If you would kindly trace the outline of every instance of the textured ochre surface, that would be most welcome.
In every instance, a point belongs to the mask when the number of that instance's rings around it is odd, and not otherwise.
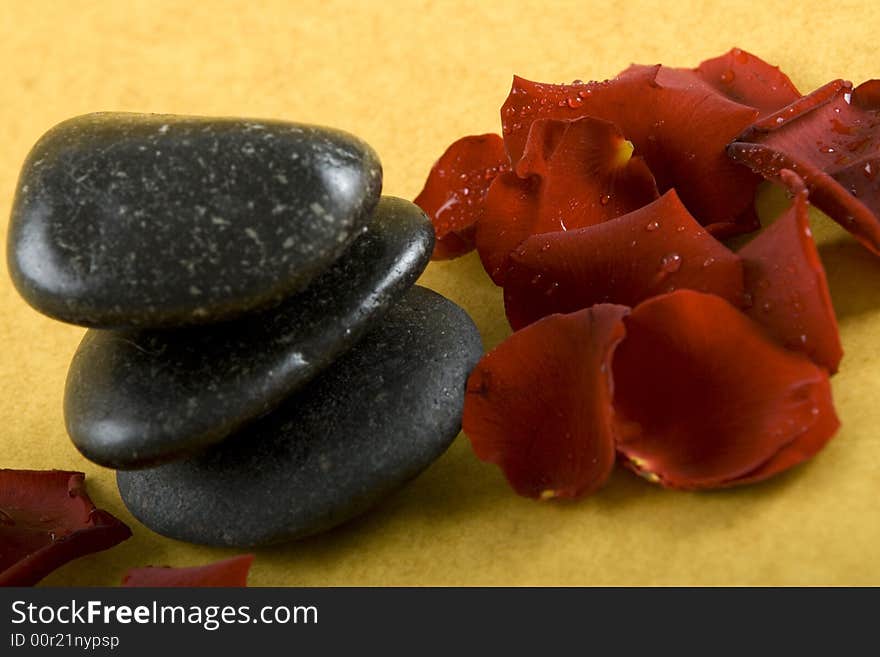
[[[418,194],[429,167],[450,141],[462,135],[499,130],[498,112],[514,73],[547,82],[610,77],[632,62],[692,65],[737,45],[782,66],[804,92],[840,76],[859,82],[880,73],[875,45],[880,23],[880,6],[872,2],[798,2],[777,8],[766,2],[707,3],[687,0],[647,2],[454,2],[353,0],[349,2],[32,2],[0,1],[0,214],[3,234],[18,170],[31,144],[55,122],[86,111],[119,110],[280,118],[333,125],[361,135],[379,151],[385,167],[385,192],[409,198]],[[464,436],[427,472],[362,519],[315,539],[256,552],[252,585],[595,584],[880,584],[880,262],[818,213],[813,222],[828,273],[847,355],[832,385],[843,429],[816,460],[768,483],[740,490],[698,494],[664,491],[621,471],[600,494],[573,504],[541,504],[514,496],[495,467],[476,461]],[[192,565],[232,555],[232,551],[191,546],[158,536],[136,522],[121,505],[112,473],[82,459],[65,436],[61,406],[66,367],[83,331],[37,315],[15,294],[4,268],[0,280],[0,467],[85,470],[93,499],[131,525],[135,537],[112,550],[71,563],[45,580],[48,585],[117,584],[128,567],[152,564]],[[508,334],[500,297],[473,257],[430,266],[422,281],[461,303],[473,315],[489,348]]]

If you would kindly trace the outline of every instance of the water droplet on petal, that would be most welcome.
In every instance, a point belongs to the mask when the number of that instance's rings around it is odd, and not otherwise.
[[[602,206],[606,206],[610,201],[611,200],[611,196],[607,194],[603,194],[600,198],[600,203]]]
[[[732,83],[735,77],[735,73],[731,70],[726,70],[721,73],[720,79],[722,83],[728,84]]]
[[[660,228],[660,225],[658,221],[654,220],[655,221],[652,221],[646,225],[646,230],[650,232],[656,231],[656,230]]]
[[[673,273],[679,270],[682,264],[682,257],[677,253],[670,253],[663,256],[661,259],[660,267],[662,271],[669,273]]]

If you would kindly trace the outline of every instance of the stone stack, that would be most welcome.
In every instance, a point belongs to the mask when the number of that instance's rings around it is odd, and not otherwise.
[[[446,449],[459,431],[466,376],[483,352],[477,330],[463,310],[434,292],[414,285],[433,252],[433,229],[419,208],[404,200],[381,196],[381,165],[371,148],[351,135],[330,129],[282,122],[104,113],[73,118],[52,129],[35,145],[22,169],[9,228],[8,263],[15,286],[34,308],[59,320],[89,327],[72,361],[67,382],[64,413],[70,439],[89,460],[115,469],[123,500],[135,517],[163,535],[196,543],[248,547],[295,539],[327,529],[353,517],[420,472]]]

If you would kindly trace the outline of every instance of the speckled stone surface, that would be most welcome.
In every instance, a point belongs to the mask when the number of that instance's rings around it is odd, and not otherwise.
[[[117,481],[125,505],[144,524],[165,536],[196,543],[243,547],[276,543],[320,532],[358,515],[425,468],[446,449],[459,431],[467,375],[481,356],[482,346],[477,329],[464,311],[435,292],[414,286],[361,343],[273,413],[197,457],[149,469],[118,472]]]
[[[62,321],[103,328],[173,326],[225,320],[274,303],[304,287],[343,252],[366,223],[381,191],[381,164],[370,147],[353,136],[331,129],[282,122],[99,112],[74,118],[55,126],[38,141],[24,163],[13,204],[7,244],[8,269],[19,292],[35,309]]]
[[[94,329],[87,332],[70,366],[65,395],[65,419],[68,432],[79,450],[94,462],[114,468],[133,468],[156,464],[216,442],[268,411],[353,345],[410,288],[427,264],[433,249],[434,230],[420,208],[405,200],[383,196],[365,233],[355,241],[351,248],[305,290],[274,308],[228,324],[171,331],[110,331]]]

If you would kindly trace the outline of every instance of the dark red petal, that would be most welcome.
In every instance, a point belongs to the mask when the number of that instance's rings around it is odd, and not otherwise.
[[[806,431],[776,453],[766,462],[747,474],[735,480],[731,485],[737,485],[758,482],[785,471],[815,456],[825,445],[841,426],[832,406],[829,405],[829,411],[819,413],[815,423]],[[831,399],[830,381],[826,378],[817,384],[817,396]]]
[[[629,312],[626,307],[602,304],[570,315],[551,315],[514,334],[483,358],[469,377],[462,425],[479,459],[498,464],[518,494],[542,499],[579,497],[596,490],[604,484],[612,470],[615,458],[613,427],[611,360],[615,348],[624,336],[622,318]]]
[[[86,493],[83,473],[62,471],[37,471],[0,469],[0,586],[31,586],[62,565],[78,557],[109,548],[132,536],[128,527],[108,513],[95,507]]]
[[[758,57],[738,48],[734,48],[722,56],[704,61],[695,70],[696,74],[719,92],[736,102],[759,110],[761,116],[777,111],[798,99],[801,95],[789,78],[776,67],[772,66]]]
[[[504,283],[505,307],[511,326],[516,330],[548,314],[570,312],[604,302],[635,306],[644,299],[676,289],[687,288],[713,293],[740,305],[743,300],[743,273],[741,259],[705,231],[686,210],[673,189],[659,199],[637,210],[603,223],[573,231],[551,233],[530,237],[513,253]]]
[[[850,82],[836,80],[774,114],[769,115],[744,132],[727,148],[731,157],[771,180],[778,180],[781,169],[791,169],[803,179],[809,192],[811,202],[856,236],[871,251],[880,254],[880,132],[880,81],[870,81],[853,90]]]
[[[738,252],[744,260],[746,288],[752,303],[746,312],[774,338],[786,347],[803,353],[832,373],[836,371],[843,354],[835,315],[824,270],[809,227],[807,191],[799,177],[784,169],[781,174],[795,195],[792,207]]]
[[[754,481],[770,476],[815,453],[839,427],[831,400],[827,372],[799,354],[786,350],[771,340],[758,325],[718,296],[683,290],[648,300],[637,307],[625,321],[627,335],[614,356],[615,406],[621,425],[618,449],[636,470],[668,487],[689,489],[710,488]]]
[[[506,150],[515,167],[523,155],[531,123],[542,118],[569,119],[591,116],[613,122],[635,147],[635,154],[643,156],[654,174],[660,191],[675,188],[690,212],[703,224],[720,233],[727,234],[756,228],[752,201],[759,178],[730,162],[725,153],[726,145],[757,119],[758,111],[735,102],[721,94],[693,72],[657,66],[633,66],[611,81],[561,85],[539,84],[515,76],[510,94],[501,110]]]
[[[122,585],[132,587],[247,587],[247,577],[254,558],[252,554],[234,557],[203,566],[177,568],[152,566],[130,569],[123,578]]]
[[[880,79],[873,79],[865,82],[858,86],[851,98],[851,102],[858,108],[870,111],[880,108]]]
[[[413,202],[424,210],[434,225],[436,240],[432,258],[436,260],[455,258],[474,249],[474,233],[476,224],[483,212],[483,203],[490,184],[499,173],[511,170],[501,137],[495,134],[485,134],[464,137],[451,144],[431,169],[423,189]]]
[[[594,225],[641,207],[658,196],[653,176],[641,159],[631,157],[632,147],[612,123],[586,117],[575,121],[541,120],[533,122],[526,149],[514,173],[501,174],[493,183],[486,198],[484,215],[477,226],[476,242],[484,267],[498,285],[503,281],[509,254],[530,235]]]

